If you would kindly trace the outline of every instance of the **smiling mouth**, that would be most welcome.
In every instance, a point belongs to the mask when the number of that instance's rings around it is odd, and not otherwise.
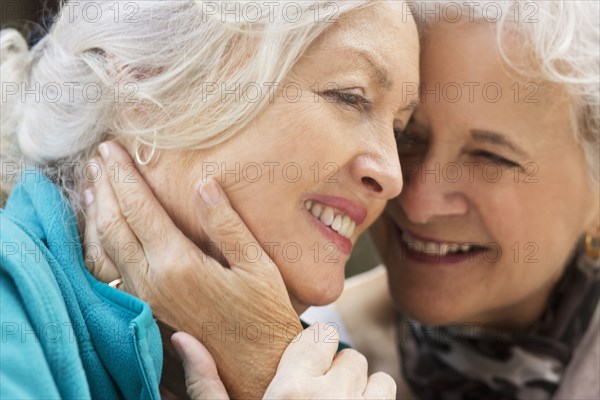
[[[485,251],[486,247],[475,243],[463,242],[465,243],[451,242],[430,241],[415,237],[405,230],[401,230],[401,240],[403,245],[412,252],[425,255],[442,257],[455,255],[458,256],[472,254]]]
[[[351,239],[354,234],[357,223],[341,211],[328,206],[326,206],[315,201],[309,200],[304,203],[305,209],[309,212],[324,225],[328,227],[339,235],[347,239]]]

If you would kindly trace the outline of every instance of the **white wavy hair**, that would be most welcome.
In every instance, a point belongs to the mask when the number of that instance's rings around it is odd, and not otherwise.
[[[466,2],[443,0],[422,1],[408,0],[408,6],[412,12],[422,35],[426,35],[427,25],[438,21],[459,22],[456,18],[462,16],[461,22],[486,21],[495,25],[498,45],[505,61],[517,71],[527,76],[535,76],[545,81],[558,84],[565,88],[571,97],[572,124],[576,139],[583,148],[592,181],[597,189],[600,182],[600,0],[483,0]],[[518,60],[507,55],[506,39],[517,35],[523,48],[532,59],[525,57]]]
[[[97,146],[110,135],[135,137],[139,143],[152,144],[164,149],[205,148],[221,143],[239,132],[264,109],[272,95],[267,88],[283,81],[308,46],[341,16],[373,3],[366,0],[348,1],[230,1],[183,0],[105,1],[80,0],[63,2],[47,34],[29,50],[23,35],[13,29],[3,29],[0,34],[2,99],[1,126],[1,163],[15,162],[20,166],[35,163],[43,167],[69,165],[81,165],[95,153]],[[54,176],[76,206],[80,201],[75,188],[77,171],[70,171],[71,177]],[[2,185],[6,193],[17,173],[3,164]],[[222,95],[232,88],[239,95]]]

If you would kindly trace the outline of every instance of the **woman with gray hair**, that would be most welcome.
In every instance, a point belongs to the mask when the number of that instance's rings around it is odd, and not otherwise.
[[[345,263],[358,236],[379,216],[387,200],[399,194],[403,182],[393,134],[407,124],[416,99],[400,94],[401,82],[418,81],[418,37],[413,18],[396,19],[403,9],[396,1],[256,2],[166,1],[132,2],[64,2],[48,34],[30,50],[17,30],[1,31],[2,119],[1,123],[3,191],[11,192],[1,217],[2,326],[9,329],[1,347],[2,381],[0,397],[158,398],[163,361],[161,338],[152,314],[174,328],[187,330],[202,338],[218,363],[220,375],[230,393],[238,397],[261,397],[277,368],[263,359],[278,359],[301,327],[298,315],[309,306],[333,302],[342,292]],[[396,388],[387,375],[367,376],[366,369],[346,369],[358,353],[347,350],[327,378],[325,369],[316,374],[327,382],[348,371],[356,378],[347,392],[353,397],[388,397]],[[146,265],[139,277],[133,268],[118,271],[105,262],[109,257],[128,266]],[[123,194],[146,190],[143,202],[122,201]],[[224,200],[225,195],[255,235],[249,234]],[[123,221],[146,224],[141,230],[120,229]],[[135,285],[140,276],[154,280],[142,288]],[[108,286],[94,279],[84,266],[109,282]],[[404,40],[390,49],[390,37]],[[100,242],[113,244],[102,250]]]
[[[480,2],[457,7],[455,2],[413,3],[413,7],[421,33],[421,104],[397,142],[406,183],[400,196],[389,203],[383,216],[372,229],[373,238],[388,272],[380,269],[364,277],[337,302],[357,349],[373,356],[369,362],[393,374],[406,392],[419,399],[568,399],[599,398],[600,271],[599,248],[600,39],[599,2],[579,1]],[[375,298],[369,294],[390,285],[391,299]],[[369,342],[378,333],[388,344]],[[374,306],[379,312],[377,321],[372,316]],[[361,326],[380,326],[369,332]]]
[[[388,272],[381,268],[351,280],[335,305],[356,349],[366,354],[370,367],[382,368],[394,376],[398,384],[398,398],[441,399],[587,399],[600,397],[599,295],[599,180],[600,105],[599,2],[557,0],[506,2],[410,2],[422,35],[421,70],[420,104],[409,124],[397,137],[405,184],[401,196],[391,201],[373,229],[374,240]],[[285,354],[282,365],[303,359],[296,353]],[[189,349],[199,345],[188,340]],[[302,388],[300,375],[295,386]]]

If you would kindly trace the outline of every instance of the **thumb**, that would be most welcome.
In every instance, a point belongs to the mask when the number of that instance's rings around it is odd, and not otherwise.
[[[313,377],[319,377],[324,375],[331,367],[336,354],[339,342],[339,334],[335,326],[331,324],[316,323],[298,334],[292,341],[286,349],[280,361],[277,372],[280,373],[301,373]]]
[[[187,389],[187,393],[192,400],[209,399],[230,399],[223,384],[219,377],[214,360],[206,348],[197,340],[189,334],[182,332],[177,332],[171,338],[173,345],[183,362]]]

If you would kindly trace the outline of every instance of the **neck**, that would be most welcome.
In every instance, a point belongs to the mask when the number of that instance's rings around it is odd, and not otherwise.
[[[529,296],[515,304],[511,304],[510,306],[504,307],[474,318],[475,324],[490,325],[496,328],[511,330],[516,329],[522,331],[524,328],[531,327],[541,318],[550,298],[551,293],[560,279],[562,274],[543,287]]]

